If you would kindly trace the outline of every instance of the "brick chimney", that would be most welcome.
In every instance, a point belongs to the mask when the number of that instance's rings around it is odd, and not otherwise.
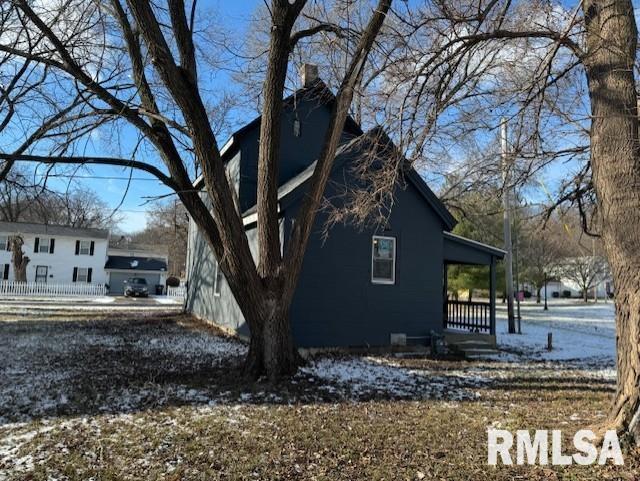
[[[311,86],[315,81],[319,79],[318,71],[318,67],[317,65],[305,63],[301,66],[299,71],[301,83],[303,88],[307,88]]]

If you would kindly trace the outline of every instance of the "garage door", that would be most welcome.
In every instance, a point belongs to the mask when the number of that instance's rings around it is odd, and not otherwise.
[[[122,295],[124,292],[124,281],[132,277],[145,278],[149,287],[149,294],[155,294],[155,286],[160,283],[160,274],[144,274],[136,272],[111,272],[110,276],[109,289],[110,294],[117,295]]]

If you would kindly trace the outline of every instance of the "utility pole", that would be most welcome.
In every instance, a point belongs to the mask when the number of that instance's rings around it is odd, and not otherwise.
[[[516,333],[514,310],[513,279],[512,250],[510,208],[510,180],[509,175],[510,167],[510,163],[507,140],[507,123],[504,117],[501,121],[501,127],[500,131],[501,135],[502,169],[503,185],[503,208],[504,212],[503,216],[504,224],[504,245],[506,253],[505,258],[506,295],[507,299],[508,323],[508,332],[512,334]]]
[[[597,303],[598,301],[598,286],[600,282],[599,276],[595,275],[595,284],[593,289],[594,293],[594,302]],[[591,238],[592,244],[592,263],[595,267],[597,260],[596,262],[595,252],[596,254],[595,247],[595,239]]]
[[[515,264],[515,275],[516,297],[516,315],[515,317],[517,321],[517,333],[521,335],[521,309],[520,302],[521,288],[519,276],[519,247],[520,249],[519,240],[519,231],[516,227],[515,234],[514,260]]]

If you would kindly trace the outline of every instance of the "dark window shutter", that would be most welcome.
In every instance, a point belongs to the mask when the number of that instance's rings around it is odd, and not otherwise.
[[[37,253],[39,249],[39,242],[40,240],[37,236],[35,239],[34,248],[34,252]]]
[[[50,241],[49,253],[52,254],[54,253],[55,241],[55,239],[53,238],[51,238]]]
[[[10,266],[9,264],[5,264],[4,266],[3,275],[3,280],[8,280],[9,274],[9,270]]]
[[[90,248],[90,255],[92,256],[94,255],[95,243],[94,241],[91,241]]]
[[[78,268],[76,267],[74,267],[73,272],[73,282],[76,282],[77,280],[77,276]]]
[[[75,255],[79,255],[80,247],[80,241],[78,240],[76,241],[75,250]]]
[[[88,268],[87,281],[87,283],[91,283],[92,279],[92,268]]]

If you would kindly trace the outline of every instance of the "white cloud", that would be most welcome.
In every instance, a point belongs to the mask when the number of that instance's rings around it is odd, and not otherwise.
[[[119,213],[122,215],[123,219],[118,226],[124,233],[133,233],[138,232],[144,230],[147,224],[148,212],[138,212],[124,211]]]

